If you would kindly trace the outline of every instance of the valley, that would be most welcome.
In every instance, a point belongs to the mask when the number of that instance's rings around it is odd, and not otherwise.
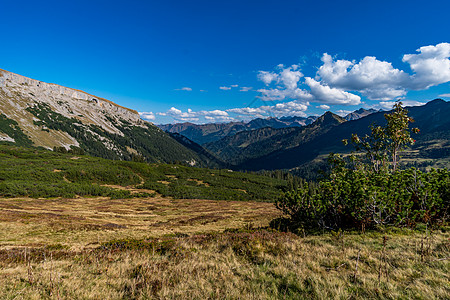
[[[2,70],[0,87],[0,297],[31,299],[201,299],[214,298],[226,299],[425,298],[446,299],[450,293],[447,283],[450,251],[448,219],[449,175],[449,102],[438,99],[420,107],[407,107],[421,133],[413,135],[415,143],[403,151],[401,169],[393,172],[389,163],[383,172],[373,172],[370,161],[364,160],[364,152],[358,152],[360,167],[348,166],[352,153],[341,142],[355,133],[363,140],[370,138],[372,124],[386,126],[384,112],[361,109],[342,117],[329,111],[318,117],[302,118],[293,117],[258,119],[249,122],[197,125],[187,123],[164,127],[168,132],[140,119],[136,112],[83,92],[39,82]],[[387,114],[396,118],[406,118],[401,107]],[[336,165],[325,163],[331,151],[342,155],[333,157]],[[393,140],[390,130],[384,130],[386,140]],[[407,125],[402,131],[409,139],[410,129]],[[327,175],[319,175],[317,169],[323,169]],[[392,154],[385,149],[384,159]],[[372,209],[383,204],[384,210]]]

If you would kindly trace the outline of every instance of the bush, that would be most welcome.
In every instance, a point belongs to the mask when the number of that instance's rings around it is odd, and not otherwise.
[[[408,130],[408,123],[412,121],[407,115],[399,102],[392,113],[384,115],[388,122],[386,127],[372,126],[372,134],[363,138],[353,135],[351,139],[357,150],[363,150],[365,155],[359,157],[352,155],[349,160],[345,160],[338,156],[331,154],[329,158],[331,169],[329,176],[316,187],[306,184],[299,188],[286,193],[276,202],[276,207],[290,217],[291,230],[299,227],[336,229],[341,228],[374,228],[380,225],[389,225],[413,227],[420,222],[431,224],[438,224],[447,222],[448,218],[450,198],[450,173],[447,169],[435,170],[425,173],[413,168],[402,170],[398,169],[399,154],[406,144],[414,142]],[[419,129],[412,129],[417,134]]]

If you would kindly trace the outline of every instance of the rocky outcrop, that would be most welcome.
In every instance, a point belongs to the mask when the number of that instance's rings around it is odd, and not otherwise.
[[[0,69],[0,113],[11,119],[16,121],[27,136],[28,135],[35,145],[50,148],[54,146],[60,146],[69,147],[70,145],[78,146],[76,139],[65,132],[50,130],[42,130],[42,127],[35,125],[36,118],[29,112],[25,109],[40,104],[45,104],[49,106],[51,110],[68,118],[76,118],[81,124],[88,125],[97,125],[107,132],[123,136],[123,133],[117,128],[127,123],[136,126],[143,126],[144,122],[140,118],[139,114],[135,111],[118,105],[108,100],[91,95],[85,92],[65,87],[55,84],[47,83],[33,79]],[[4,135],[1,140],[9,140]]]
[[[77,90],[54,84],[39,81],[6,71],[0,70],[0,143],[6,143],[24,147],[39,146],[63,152],[69,151],[75,154],[86,154],[116,160],[133,160],[154,163],[167,163],[180,162],[192,165],[218,167],[221,163],[199,146],[192,145],[188,147],[186,142],[181,143],[167,133],[150,123],[142,120],[136,111],[120,106],[108,100]]]

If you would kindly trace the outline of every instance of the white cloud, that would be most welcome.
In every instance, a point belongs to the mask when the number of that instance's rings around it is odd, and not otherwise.
[[[174,107],[171,107],[167,112],[163,113],[158,113],[158,115],[172,117],[174,120],[179,121],[188,122],[186,121],[192,122],[199,121],[203,118],[209,121],[213,120],[216,121],[230,121],[234,119],[230,117],[226,111],[218,110],[214,110],[208,111],[204,110],[200,111],[194,111],[189,108],[186,113],[181,110]]]
[[[325,53],[322,58],[323,65],[319,69],[317,73],[316,79],[332,87],[353,91],[359,91],[370,100],[389,100],[406,94],[404,83],[408,80],[409,75],[402,71],[394,68],[391,63],[377,60],[375,57],[368,56],[364,58],[358,63],[346,60],[336,60],[335,62],[331,56]]]
[[[334,104],[355,105],[360,103],[360,97],[340,89],[321,84],[320,82],[309,77],[305,77],[305,83],[311,90],[305,90],[298,87],[300,81],[304,75],[298,70],[299,66],[297,65],[293,65],[287,68],[279,67],[281,69],[279,73],[271,73],[264,71],[260,71],[258,78],[266,84],[273,82],[283,85],[272,88],[259,89],[260,94],[259,98],[264,101],[280,101],[289,99],[306,102],[309,101],[330,104]]]
[[[439,97],[441,97],[450,98],[450,93],[446,93],[448,94],[440,94]]]
[[[174,108],[176,107],[171,107],[167,112],[167,114],[172,115],[178,115],[182,114],[182,111],[178,109]]]
[[[139,112],[140,117],[145,120],[155,120],[155,114],[154,116],[153,112]]]
[[[297,88],[297,83],[299,82],[300,78],[304,76],[300,71],[297,71],[299,67],[298,65],[293,65],[290,67],[284,68],[283,63],[277,66],[281,71],[278,73],[263,71],[258,71],[258,79],[268,85],[273,82],[277,83],[281,83],[286,89],[292,90]]]
[[[239,86],[240,85],[235,84],[230,86],[233,88],[235,88]]]
[[[192,88],[188,87],[183,87],[179,89],[175,89],[175,90],[182,91],[192,91]]]
[[[266,105],[254,108],[250,107],[238,108],[228,109],[227,112],[234,113],[243,116],[250,116],[254,118],[262,118],[272,116],[280,117],[281,116],[306,116],[305,112],[307,109],[309,104],[296,101],[289,101],[291,102],[279,103],[272,106],[268,106]]]
[[[378,105],[375,106],[375,108],[385,110],[391,110],[396,102],[397,101],[381,101],[383,102],[379,102]],[[426,104],[427,103],[411,100],[402,100],[403,106],[421,106]]]
[[[441,43],[434,46],[433,45],[427,46],[423,46],[416,50],[419,54],[408,54],[403,56],[403,61],[409,63],[411,68],[415,73],[412,77],[410,88],[416,90],[426,89],[426,88],[450,81],[450,43]]]
[[[241,87],[240,90],[242,92],[246,92],[252,90],[252,87]]]
[[[297,101],[289,101],[291,102],[279,103],[275,104],[277,105],[271,106],[262,106],[261,108],[265,110],[270,114],[278,117],[285,116],[299,116],[306,117],[306,113],[304,112],[308,109],[308,105]]]
[[[257,76],[259,80],[263,82],[267,85],[268,85],[274,81],[276,82],[278,79],[278,74],[271,72],[263,71],[259,71]]]
[[[287,89],[295,89],[297,88],[297,84],[302,76],[304,75],[299,71],[295,71],[298,67],[297,65],[293,65],[293,66],[282,70],[282,71],[279,75],[279,80],[286,88]]]
[[[316,106],[316,108],[319,108],[323,110],[329,110],[330,108],[330,106],[326,105],[323,104],[323,105]]]
[[[335,60],[329,55],[325,53],[322,58],[323,65],[319,69],[315,79],[331,87],[338,88],[348,91],[358,91],[369,99],[386,101],[405,96],[408,90],[421,90],[450,81],[450,43],[440,43],[442,44],[421,47],[417,50],[418,54],[407,54],[403,56],[403,62],[408,63],[411,69],[414,73],[410,74],[402,70],[394,68],[391,62],[381,61],[371,56],[367,56],[358,62],[345,60]]]
[[[261,117],[262,118],[266,112],[264,109],[260,108],[245,107],[243,108],[237,108],[227,109],[227,112],[235,113],[239,115],[245,115],[257,117]]]
[[[356,105],[361,103],[361,99],[358,95],[352,94],[336,88],[333,88],[329,86],[323,85],[319,82],[307,76],[305,79],[306,84],[310,87],[310,92],[314,97],[314,102],[317,102],[329,104],[352,105]]]
[[[231,90],[231,87],[228,87],[222,86],[218,88],[221,90]]]
[[[345,110],[338,110],[337,109],[336,114],[342,117],[344,117],[353,111]]]
[[[216,116],[216,117],[220,116],[224,117],[228,116],[228,113],[225,111],[217,110],[213,110],[211,111],[199,111],[198,113],[199,115],[208,116]]]
[[[308,101],[313,100],[313,96],[307,91],[297,88],[292,90],[288,89],[283,89],[273,88],[271,89],[261,89],[257,90],[257,91],[262,94],[258,97],[264,101],[279,101],[287,99],[291,99]]]

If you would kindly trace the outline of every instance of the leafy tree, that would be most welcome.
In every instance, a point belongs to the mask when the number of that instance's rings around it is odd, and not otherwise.
[[[417,128],[409,129],[409,123],[414,122],[413,118],[409,117],[407,114],[407,110],[402,107],[402,102],[396,102],[392,113],[383,115],[387,122],[387,126],[371,126],[371,134],[360,138],[357,134],[352,134],[351,141],[357,151],[363,151],[366,157],[371,163],[373,170],[377,172],[391,168],[395,172],[397,169],[401,151],[404,150],[407,145],[411,145],[415,143],[415,140],[410,136],[410,132],[417,133],[421,131]],[[392,163],[391,166],[386,162],[390,159]],[[348,144],[348,140],[343,140],[344,144]]]

